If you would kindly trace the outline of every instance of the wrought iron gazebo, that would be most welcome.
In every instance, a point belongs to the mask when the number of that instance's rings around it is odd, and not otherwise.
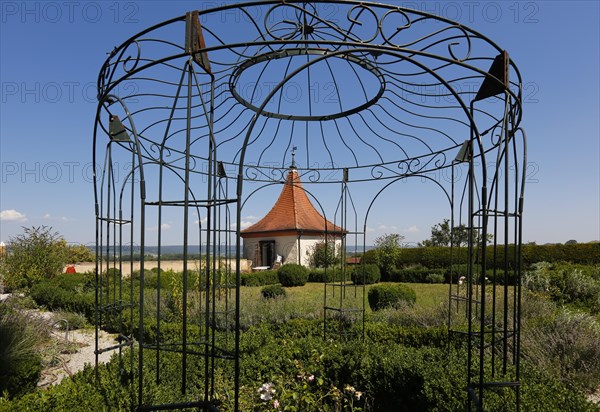
[[[240,384],[241,232],[245,209],[261,207],[261,199],[285,183],[293,147],[297,149],[295,165],[307,193],[326,220],[344,229],[341,252],[365,252],[369,225],[383,197],[407,199],[406,188],[399,184],[417,178],[433,187],[454,229],[464,224],[468,232],[467,246],[453,244],[449,283],[449,338],[466,350],[465,377],[470,409],[483,410],[489,394],[506,393],[508,409],[520,409],[520,295],[523,198],[527,140],[521,127],[522,85],[520,73],[506,51],[480,33],[451,20],[403,7],[358,1],[321,1],[265,0],[189,12],[146,29],[112,50],[98,77],[98,104],[94,132],[95,195],[97,268],[96,327],[119,330],[119,344],[105,348],[96,343],[96,354],[112,350],[137,373],[123,377],[137,392],[134,408],[138,410],[185,409],[217,410],[215,368],[218,363],[232,364],[232,401],[237,411]],[[145,272],[148,244],[156,248],[158,284],[166,245],[182,244],[183,274],[181,289],[181,332],[175,336],[164,333],[160,296],[145,296]],[[365,307],[346,303],[347,290],[364,297],[365,289],[342,279],[324,285],[324,335],[348,337],[341,318],[364,323]],[[147,357],[154,358],[156,383],[161,381],[161,358],[166,352],[179,354],[181,393],[175,399],[152,405],[144,389],[143,365]],[[140,273],[124,292],[122,271],[139,253]],[[191,358],[200,360],[204,369],[200,383],[188,366]],[[201,310],[188,314],[189,299],[196,299]],[[442,170],[450,179],[437,179],[434,172]],[[492,268],[493,277],[487,282],[486,269]]]

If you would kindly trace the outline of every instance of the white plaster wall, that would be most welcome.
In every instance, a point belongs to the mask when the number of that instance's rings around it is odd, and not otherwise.
[[[319,236],[304,236],[300,238],[300,262],[298,262],[298,238],[295,236],[279,236],[281,237],[249,238],[244,239],[243,246],[244,258],[253,261],[251,266],[257,266],[257,262],[255,262],[255,250],[260,241],[275,241],[275,252],[283,257],[283,264],[288,263],[299,263],[305,266],[309,266],[309,258],[315,244],[323,241],[323,237]],[[336,240],[336,248],[341,246],[341,240]]]

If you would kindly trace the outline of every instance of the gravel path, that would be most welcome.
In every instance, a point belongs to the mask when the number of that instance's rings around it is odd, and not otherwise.
[[[42,371],[38,387],[48,387],[59,383],[66,377],[71,376],[84,368],[85,364],[95,365],[95,329],[91,328],[86,329],[74,330],[67,332],[51,327],[57,324],[56,318],[52,312],[37,310],[25,310],[31,317],[43,320],[51,328],[50,341],[42,350],[42,354],[50,365]],[[105,348],[116,344],[115,338],[119,335],[100,331],[99,342],[99,348]],[[99,362],[104,363],[108,362],[114,351],[99,354]],[[0,301],[4,300],[8,297],[2,294]]]
[[[81,330],[70,331],[68,335],[68,344],[64,345],[65,341],[65,331],[58,331],[52,335],[52,339],[56,340],[62,345],[69,349],[53,356],[56,358],[52,363],[54,365],[43,370],[40,379],[38,383],[38,387],[46,387],[60,383],[63,378],[70,376],[83,369],[85,364],[89,364],[94,365],[95,361],[95,329],[85,329]],[[101,331],[99,338],[99,344],[100,348],[112,346],[116,344],[116,334],[111,334]],[[99,355],[99,362],[104,363],[108,362],[114,351],[103,353]]]

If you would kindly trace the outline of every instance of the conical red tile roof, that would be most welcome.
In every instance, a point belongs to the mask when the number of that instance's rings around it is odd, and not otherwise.
[[[277,201],[267,215],[257,223],[241,231],[241,237],[276,236],[281,236],[293,234],[315,234],[317,235],[326,233],[339,235],[346,232],[345,230],[335,225],[324,218],[315,208],[311,202],[302,185],[300,178],[296,169],[290,169],[282,191]]]

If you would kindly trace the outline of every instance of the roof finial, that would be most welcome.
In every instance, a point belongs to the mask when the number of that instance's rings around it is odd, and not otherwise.
[[[292,149],[291,154],[292,158],[291,162],[290,169],[297,169],[295,162],[295,153],[297,149],[297,148],[295,145]]]

